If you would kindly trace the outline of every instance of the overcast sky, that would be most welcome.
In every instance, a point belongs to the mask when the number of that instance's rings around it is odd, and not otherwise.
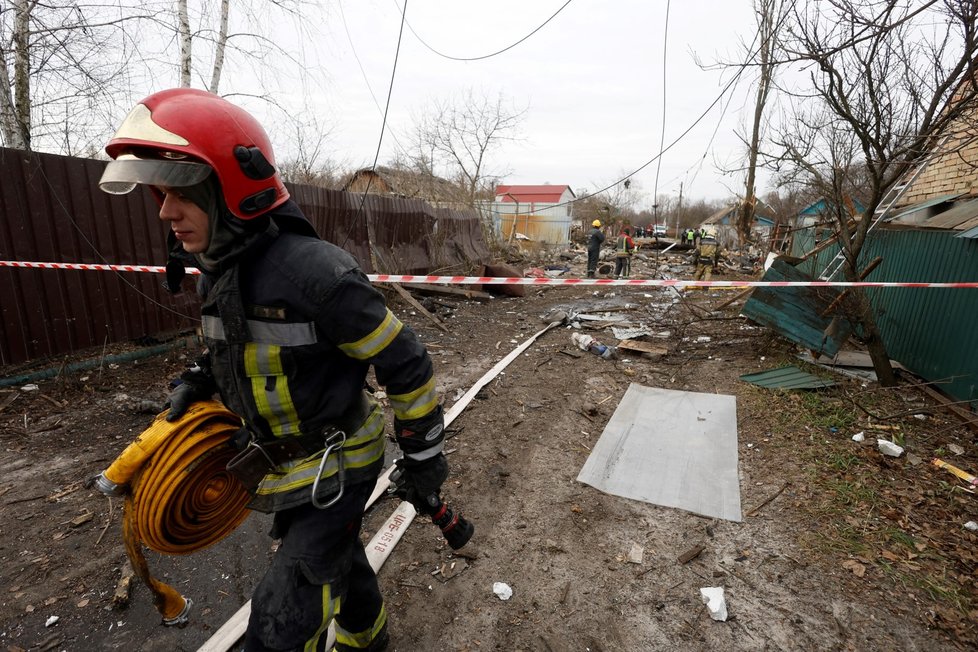
[[[429,101],[463,95],[467,89],[493,97],[500,93],[527,110],[520,141],[494,152],[491,170],[508,170],[507,184],[568,184],[575,189],[597,190],[649,162],[657,154],[663,133],[663,101],[665,105],[664,141],[667,146],[708,113],[664,155],[658,177],[658,193],[677,196],[682,182],[684,199],[721,199],[743,192],[743,173],[725,174],[719,168],[741,166],[744,150],[734,132],[744,128],[754,79],[750,73],[710,110],[734,72],[703,71],[693,58],[706,62],[742,58],[742,40],[750,42],[755,32],[750,0],[672,2],[667,16],[666,0],[574,0],[536,34],[503,54],[479,61],[453,61],[431,51],[458,57],[477,57],[505,48],[537,28],[564,4],[564,0],[463,0],[441,1],[410,0],[387,121],[403,145],[414,119]],[[382,107],[386,99],[399,31],[401,0],[348,0],[327,5],[325,14],[310,21],[316,34],[297,56],[322,72],[324,80],[305,101],[329,131],[328,156],[352,167],[371,164],[381,129]],[[651,207],[657,165],[654,161],[634,177],[643,194],[636,208]],[[398,139],[385,134],[380,162],[388,162],[398,150]],[[274,123],[270,129],[277,144],[290,140]],[[762,175],[757,191],[768,190]]]

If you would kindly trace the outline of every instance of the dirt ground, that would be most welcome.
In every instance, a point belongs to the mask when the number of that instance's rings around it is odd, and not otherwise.
[[[446,408],[520,343],[539,330],[555,309],[596,314],[603,309],[668,336],[649,340],[668,349],[662,356],[606,359],[576,350],[567,327],[545,333],[479,394],[452,425],[448,446],[452,471],[444,496],[476,524],[476,535],[460,556],[452,553],[433,524],[417,519],[379,573],[390,614],[391,649],[403,651],[726,650],[958,650],[978,647],[977,534],[962,527],[978,518],[975,495],[953,476],[928,464],[935,455],[973,473],[978,467],[973,434],[914,386],[921,380],[904,374],[897,389],[845,377],[797,361],[795,346],[738,316],[738,305],[716,310],[730,292],[579,287],[528,289],[527,296],[478,301],[440,296],[426,302],[446,322],[446,334],[391,292],[391,305],[430,347]],[[266,516],[254,515],[227,539],[207,551],[171,558],[148,552],[150,569],[195,602],[188,627],[163,628],[145,587],[135,582],[125,608],[111,603],[126,560],[120,532],[121,502],[83,487],[82,481],[102,470],[145,427],[192,350],[176,349],[167,354],[37,381],[34,392],[14,386],[0,396],[0,650],[195,650],[246,601],[273,553]],[[736,396],[743,523],[735,523],[607,495],[575,479],[629,384]],[[838,383],[818,391],[771,391],[743,382],[738,376],[794,363]],[[727,622],[712,621],[698,591],[708,586],[724,586],[729,614]],[[385,497],[367,514],[365,541],[396,506]],[[908,452],[898,459],[877,452],[876,437],[899,438]],[[634,261],[633,276],[654,277],[655,257]],[[679,258],[662,257],[670,275],[690,276]],[[495,581],[508,583],[514,595],[504,602],[492,592]],[[610,345],[617,341],[606,328],[587,332]],[[571,276],[582,273],[582,256],[570,261]],[[644,551],[640,564],[627,559],[636,544]],[[699,546],[703,551],[685,564],[678,558]],[[32,370],[0,369],[3,378]]]

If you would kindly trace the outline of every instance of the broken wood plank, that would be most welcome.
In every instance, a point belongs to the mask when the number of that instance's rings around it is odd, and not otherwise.
[[[441,330],[446,333],[450,332],[449,330],[440,319],[425,308],[408,292],[398,283],[390,284],[396,292],[406,301],[422,314],[427,317]]]
[[[632,340],[621,340],[617,346],[619,350],[634,351],[652,357],[666,355],[669,351],[668,347],[657,345],[642,341]]]
[[[677,559],[678,563],[682,565],[685,564],[699,556],[705,549],[705,545],[697,545],[680,555]]]
[[[113,606],[117,608],[127,606],[129,601],[132,581],[135,576],[133,568],[128,558],[122,569],[120,578],[113,593],[112,602]]]
[[[491,300],[493,295],[476,290],[458,288],[438,285],[406,283],[402,286],[407,289],[417,291],[424,294],[436,294],[456,296],[460,296],[471,299],[482,300]]]
[[[961,419],[965,425],[973,431],[978,432],[978,415],[958,406],[948,397],[941,392],[928,385],[920,385],[921,389],[927,394],[938,402],[943,407]]]

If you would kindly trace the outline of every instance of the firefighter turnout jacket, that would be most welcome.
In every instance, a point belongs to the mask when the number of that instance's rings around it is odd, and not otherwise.
[[[290,452],[259,482],[250,508],[266,512],[275,512],[309,502],[314,481],[320,474],[317,499],[326,502],[338,489],[339,456],[331,453],[319,474],[327,434],[339,428],[347,437],[342,449],[345,485],[375,481],[382,466],[385,448],[384,419],[381,407],[364,391],[367,369],[373,365],[378,382],[386,388],[395,416],[403,421],[425,417],[438,409],[432,362],[420,341],[386,306],[382,295],[374,289],[351,255],[328,242],[303,234],[277,229],[275,225],[222,273],[206,275],[200,285],[204,339],[209,350],[211,369],[225,404],[243,420],[257,444]]]

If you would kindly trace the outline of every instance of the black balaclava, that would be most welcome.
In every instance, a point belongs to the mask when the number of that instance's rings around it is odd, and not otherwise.
[[[218,274],[228,268],[259,236],[268,231],[270,224],[269,216],[264,215],[248,220],[237,218],[228,210],[216,176],[213,172],[208,178],[197,184],[180,188],[180,193],[190,200],[208,215],[209,243],[206,251],[196,254],[187,253],[171,231],[168,235],[168,247],[169,257],[166,268],[167,286],[171,292],[178,292],[184,273],[184,266],[191,262],[208,274]]]

